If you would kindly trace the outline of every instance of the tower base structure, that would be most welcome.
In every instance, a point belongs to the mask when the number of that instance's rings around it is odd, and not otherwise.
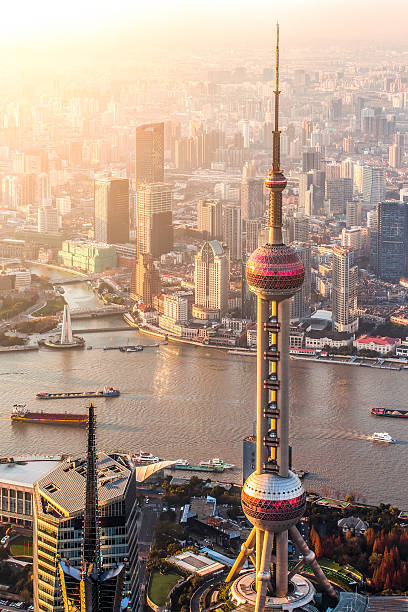
[[[313,602],[315,594],[315,590],[312,584],[309,580],[296,573],[290,580],[288,593],[285,597],[271,596],[267,595],[265,601],[264,610],[277,611],[292,611],[302,609],[302,607]],[[251,571],[241,575],[234,581],[230,592],[231,600],[237,605],[249,604],[255,608],[257,596],[256,587],[256,571]]]

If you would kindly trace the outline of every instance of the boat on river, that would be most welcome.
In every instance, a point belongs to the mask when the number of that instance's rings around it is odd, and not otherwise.
[[[65,412],[63,413],[46,413],[42,411],[36,412],[28,410],[27,405],[15,404],[10,418],[14,422],[39,423],[43,424],[60,425],[83,426],[87,425],[88,421],[88,414],[77,414]]]
[[[408,409],[401,409],[381,408],[370,408],[370,414],[374,416],[392,417],[397,418],[408,418]]]
[[[96,398],[102,398],[117,397],[121,394],[119,390],[109,386],[105,386],[101,391],[70,392],[58,393],[37,393],[36,398],[41,400],[64,399],[73,399]]]
[[[368,439],[371,441],[376,442],[391,443],[395,443],[396,441],[395,439],[391,437],[389,433],[385,432],[374,432]]]

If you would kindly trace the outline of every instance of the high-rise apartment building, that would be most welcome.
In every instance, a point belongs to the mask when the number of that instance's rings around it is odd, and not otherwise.
[[[208,240],[221,240],[223,235],[223,208],[222,203],[216,200],[199,200],[197,204],[197,223],[198,231],[202,233],[204,238]]]
[[[228,258],[220,242],[214,240],[205,243],[195,258],[195,305],[213,310],[219,310],[222,315],[228,309],[229,279],[229,263]]]
[[[313,148],[302,151],[302,172],[307,172],[314,169],[319,170],[320,168],[320,152]]]
[[[140,126],[136,128],[136,161],[135,168],[137,184],[144,183],[154,183],[158,182],[163,183],[164,179],[164,123],[153,123]]]
[[[389,150],[389,165],[393,168],[397,169],[401,168],[402,164],[403,151],[401,147],[397,144],[393,143],[395,144],[390,145]]]
[[[245,253],[249,254],[258,247],[258,243],[259,235],[261,231],[263,223],[263,218],[255,218],[253,219],[248,219],[243,222],[243,226],[245,233]]]
[[[59,217],[58,210],[50,206],[43,206],[38,209],[38,232],[48,234],[54,234],[58,233],[59,229]]]
[[[378,228],[377,231],[377,273],[380,278],[386,281],[397,281],[407,273],[408,267],[408,203],[396,201],[384,201],[378,204],[377,209]]]
[[[301,288],[290,300],[290,321],[297,320],[310,316],[311,310],[311,249],[308,243],[295,242],[291,244],[291,246],[299,256],[303,263],[304,269],[304,281]]]
[[[361,225],[361,200],[353,200],[346,203],[346,227],[349,228]]]
[[[384,200],[385,193],[384,170],[383,168],[379,168],[368,166],[363,166],[362,187],[362,197],[363,201],[373,204],[377,204]]]
[[[296,215],[293,220],[293,238],[295,242],[305,243],[309,241],[310,223],[309,218],[300,215]]]
[[[150,253],[155,260],[162,255],[168,253],[173,247],[172,203],[172,194],[170,186],[164,183],[154,183],[150,184],[142,184],[138,186],[137,195],[137,231],[138,253]]]
[[[155,266],[153,256],[149,253],[139,253],[139,255],[132,273],[131,282],[131,290],[130,294],[131,298],[137,301],[141,300],[146,306],[152,306],[153,297],[160,295],[161,291],[160,275],[159,271]]]
[[[353,333],[358,330],[357,298],[358,267],[354,264],[354,252],[350,249],[337,246],[333,248],[333,274],[332,297],[332,308],[333,326],[336,331]]]
[[[94,191],[95,241],[108,244],[123,244],[129,242],[129,183],[128,179],[122,178],[110,178],[99,178],[95,180]]]
[[[223,206],[223,241],[228,246],[231,260],[240,260],[242,257],[242,232],[241,209],[238,205],[228,204]]]
[[[241,182],[241,203],[242,219],[244,220],[258,218],[264,215],[266,208],[266,203],[264,193],[264,184],[263,180],[251,177],[243,176]]]
[[[72,204],[70,196],[66,196],[64,197],[57,197],[56,200],[56,207],[60,215],[63,216],[71,212]]]
[[[346,202],[352,200],[353,196],[353,182],[351,178],[335,178],[326,180],[325,193],[325,198],[329,203],[330,216],[335,216],[344,215],[346,210]]]

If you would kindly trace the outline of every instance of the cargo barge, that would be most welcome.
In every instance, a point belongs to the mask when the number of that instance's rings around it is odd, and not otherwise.
[[[39,423],[43,424],[60,425],[83,426],[87,425],[88,421],[88,414],[58,413],[33,412],[28,410],[27,406],[23,405],[15,405],[10,419],[15,422]]]
[[[408,410],[404,409],[379,408],[370,408],[370,414],[374,416],[392,417],[397,418],[408,418]]]
[[[117,397],[120,395],[120,391],[111,387],[105,386],[102,391],[69,392],[61,393],[38,393],[36,396],[37,399],[45,400],[60,399],[72,399],[79,398],[77,399],[90,398],[102,398]]]

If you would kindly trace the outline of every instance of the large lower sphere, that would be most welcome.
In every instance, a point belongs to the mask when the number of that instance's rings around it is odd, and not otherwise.
[[[286,530],[297,523],[303,515],[306,507],[306,495],[300,480],[293,472],[289,471],[287,477],[282,477],[277,474],[269,473],[258,474],[254,473],[249,476],[244,485],[241,498],[242,508],[249,521],[256,527],[278,533]]]
[[[275,245],[267,244],[253,251],[247,262],[246,269],[246,277],[250,290],[265,299],[270,299],[282,300],[292,297],[302,286],[304,279],[304,268],[303,263],[300,257],[293,248],[287,245]]]

